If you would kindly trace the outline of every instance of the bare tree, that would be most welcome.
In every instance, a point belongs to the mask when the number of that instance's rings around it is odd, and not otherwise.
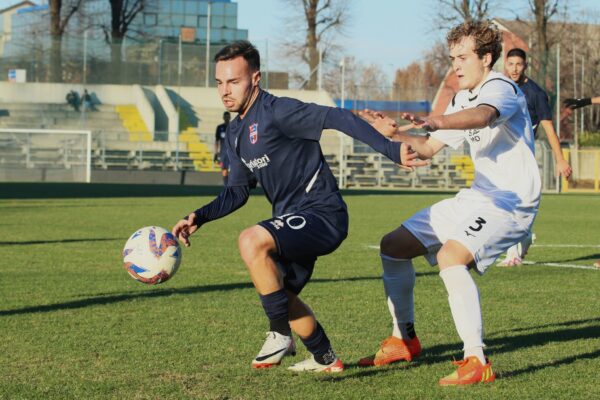
[[[79,9],[84,0],[66,0],[64,12],[63,11],[63,0],[49,0],[50,20],[50,36],[51,42],[50,57],[49,82],[58,82],[62,81],[62,38],[65,31],[71,18]]]
[[[144,10],[150,0],[108,0],[111,8],[111,15],[110,30],[107,26],[102,26],[107,43],[111,45],[111,68],[113,72],[113,77],[117,77],[121,66],[121,56],[123,40],[129,29],[131,24],[138,14]]]
[[[437,22],[439,22],[440,29],[444,30],[463,22],[484,20],[490,18],[489,12],[490,7],[494,6],[494,0],[437,0],[440,6],[437,15]]]
[[[280,0],[290,7],[291,11],[287,26],[290,34],[289,38],[282,42],[287,56],[293,55],[298,57],[309,67],[304,87],[313,90],[317,88],[317,70],[319,63],[319,50],[322,50],[322,61],[328,60],[335,45],[334,34],[341,33],[348,19],[348,12],[349,2],[345,0]],[[303,37],[299,38],[296,32],[302,32]],[[302,26],[298,27],[298,21],[302,22]]]
[[[539,63],[538,75],[537,78],[539,83],[544,87],[548,72],[549,54],[550,49],[554,42],[549,38],[548,27],[549,22],[559,11],[559,4],[560,0],[529,0],[529,5],[534,17],[534,33],[535,45],[531,47]]]

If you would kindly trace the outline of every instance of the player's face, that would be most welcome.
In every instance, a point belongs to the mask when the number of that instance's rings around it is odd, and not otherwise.
[[[525,70],[527,65],[524,59],[517,56],[508,57],[505,64],[505,74],[509,77],[515,82],[519,82],[524,78]]]
[[[464,37],[461,41],[453,45],[450,49],[450,58],[453,70],[457,76],[460,89],[466,89],[471,90],[478,86],[487,75],[490,69],[491,58],[491,54],[485,54],[481,59],[475,52],[475,40],[471,37]]]
[[[252,71],[243,57],[240,56],[232,59],[217,62],[215,75],[218,92],[227,111],[239,113],[242,118],[256,97],[260,78],[260,71]]]

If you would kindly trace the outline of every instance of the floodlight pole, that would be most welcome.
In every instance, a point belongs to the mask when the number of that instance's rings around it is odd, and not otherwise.
[[[318,74],[317,76],[318,80],[318,90],[321,91],[322,89],[322,59],[323,53],[322,49],[319,49],[319,55]]]
[[[344,178],[344,139],[345,139],[344,135],[340,131],[339,136],[339,141],[340,145],[339,152],[340,156],[339,165],[339,176],[338,180],[340,189],[345,187]],[[344,109],[345,107],[345,57],[343,57],[340,63],[341,73],[341,108]]]
[[[85,86],[87,80],[87,78],[86,80],[87,70],[87,41],[88,31],[86,30],[84,31],[83,52],[83,76],[82,81]]]
[[[205,87],[209,87],[210,64],[210,46],[211,40],[210,36],[211,30],[211,1],[208,2],[207,14],[206,47],[206,54],[205,59],[206,57],[205,80]]]

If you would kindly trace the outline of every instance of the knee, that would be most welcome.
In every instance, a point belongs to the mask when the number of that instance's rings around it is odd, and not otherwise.
[[[247,265],[253,260],[257,259],[259,257],[268,255],[269,249],[269,244],[267,240],[265,240],[265,236],[260,230],[259,232],[260,227],[255,226],[246,229],[241,232],[238,239],[238,244],[241,257]]]
[[[383,236],[380,242],[380,252],[386,256],[395,257],[399,247],[397,242],[394,238],[393,231]]]

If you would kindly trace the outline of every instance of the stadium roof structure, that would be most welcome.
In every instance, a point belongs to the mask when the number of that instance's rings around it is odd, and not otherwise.
[[[31,1],[22,1],[18,3],[17,3],[3,9],[0,9],[0,15],[8,11],[13,10],[19,8],[25,7],[29,7],[36,6],[36,4]]]

